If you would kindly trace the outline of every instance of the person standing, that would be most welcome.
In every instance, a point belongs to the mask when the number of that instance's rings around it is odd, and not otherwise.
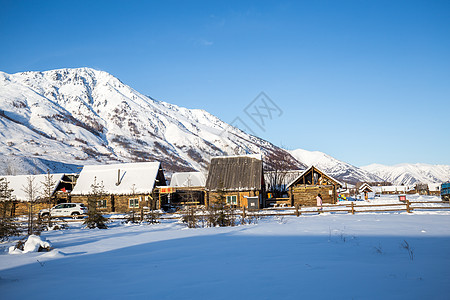
[[[322,211],[322,201],[323,203],[322,198],[320,192],[316,198],[317,204],[318,209],[321,211]]]

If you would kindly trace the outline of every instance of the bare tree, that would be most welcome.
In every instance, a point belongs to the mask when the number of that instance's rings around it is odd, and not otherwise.
[[[35,181],[35,177],[31,176],[28,176],[25,184],[22,189],[25,193],[27,198],[28,212],[28,222],[27,235],[31,235],[35,233],[39,235],[40,231],[38,227],[39,224],[34,222],[34,214],[33,210],[34,206],[38,199],[38,185]]]
[[[43,198],[47,201],[49,214],[48,216],[47,225],[49,227],[51,227],[51,217],[50,212],[52,205],[52,197],[56,186],[56,182],[53,178],[53,175],[51,175],[49,169],[47,169],[47,173],[44,179],[41,183],[43,188],[42,194]]]

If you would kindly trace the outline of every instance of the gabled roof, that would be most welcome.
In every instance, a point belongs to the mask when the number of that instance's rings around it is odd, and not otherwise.
[[[95,181],[100,184],[103,184],[105,193],[118,195],[135,194],[144,194],[152,192],[155,184],[161,185],[165,185],[165,181],[163,176],[161,167],[159,162],[143,162],[141,163],[128,163],[105,165],[90,165],[84,166],[82,170],[75,186],[71,194],[74,195],[88,195],[91,191],[91,186]],[[158,182],[158,178],[159,180],[164,182]]]
[[[230,157],[212,157],[210,165],[206,185],[206,189],[210,191],[224,190],[225,191],[238,191],[261,190],[263,179],[263,166],[262,161],[259,157],[245,156],[232,156]]]
[[[171,179],[170,186],[173,187],[204,187],[206,183],[206,179],[205,175],[201,172],[179,172],[173,174]]]
[[[363,183],[359,188],[359,192],[362,192],[367,189],[369,192],[373,192],[373,188],[368,184],[367,183]]]
[[[42,197],[43,187],[42,182],[44,182],[47,174],[40,174],[38,175],[29,175],[7,176],[0,176],[0,177],[5,178],[9,182],[8,187],[9,189],[13,189],[12,196],[16,198],[16,200],[21,201],[29,201],[28,195],[25,193],[24,189],[28,182],[28,178],[32,178],[33,184],[36,188],[36,197]],[[52,178],[55,183],[54,189],[56,189],[62,179],[64,175],[63,173],[58,173],[56,174],[51,174]]]
[[[321,173],[327,178],[332,181],[337,185],[343,186],[343,184],[341,182],[330,176],[329,175],[318,168],[312,165],[309,167],[298,176],[292,181],[287,185],[287,189],[288,188],[293,185],[304,176],[312,169],[317,171],[320,173]]]

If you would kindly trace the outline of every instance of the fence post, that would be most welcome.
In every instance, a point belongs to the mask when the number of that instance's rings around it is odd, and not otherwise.
[[[295,207],[296,216],[299,217],[300,214],[299,209],[299,205],[298,203]]]
[[[242,219],[245,219],[246,217],[245,205],[243,208]]]
[[[410,202],[407,198],[406,200],[406,209],[407,213],[411,213]]]
[[[354,202],[352,202],[351,205],[351,210],[353,216],[355,212],[354,207]]]

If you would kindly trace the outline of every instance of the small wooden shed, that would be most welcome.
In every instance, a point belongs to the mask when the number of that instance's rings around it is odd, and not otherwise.
[[[160,162],[141,162],[139,163],[128,163],[104,165],[92,165],[84,166],[71,195],[72,202],[78,202],[87,204],[89,198],[94,196],[91,195],[93,182],[95,182],[103,187],[104,194],[96,199],[99,210],[103,212],[127,212],[131,210],[137,210],[143,207],[156,206],[156,198],[153,193],[154,189],[157,185],[166,185],[164,174]]]
[[[200,172],[177,172],[172,175],[169,187],[158,187],[158,191],[161,195],[164,191],[167,196],[161,198],[162,200],[161,207],[165,208],[168,207],[180,207],[184,205],[205,205],[205,191],[206,177],[204,173]]]
[[[311,166],[290,183],[288,184],[289,194],[293,206],[299,205],[308,206],[316,206],[316,197],[320,193],[324,204],[325,203],[330,203],[332,204],[337,203],[337,191],[342,185],[340,182],[314,166]]]
[[[207,199],[207,205],[224,196],[228,205],[233,205],[237,207],[249,207],[250,202],[250,208],[259,208],[262,204],[264,190],[263,164],[261,155],[243,155],[241,156],[235,156],[213,157],[211,160],[209,171],[206,183]]]

